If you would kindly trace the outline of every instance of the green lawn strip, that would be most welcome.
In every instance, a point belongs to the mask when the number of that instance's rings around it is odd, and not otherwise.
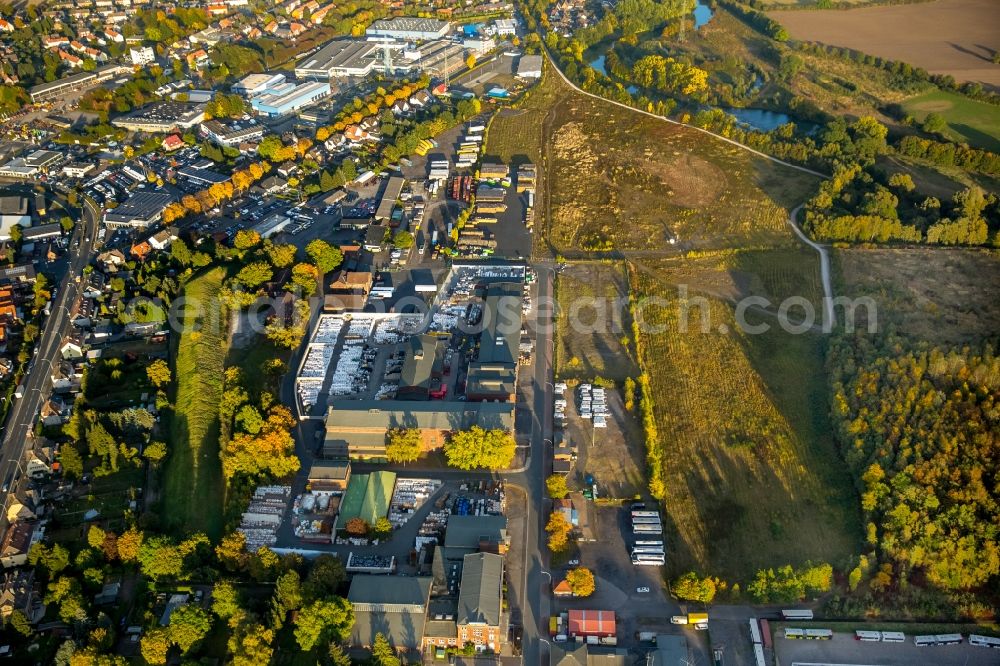
[[[175,391],[174,412],[169,416],[170,456],[166,465],[163,494],[163,518],[167,525],[185,533],[203,532],[216,539],[222,533],[222,505],[225,492],[218,447],[219,428],[218,409],[223,387],[224,362],[228,345],[228,333],[218,299],[219,290],[226,275],[225,269],[217,267],[209,270],[189,281],[184,292],[184,297],[201,311],[185,311],[174,361]]]

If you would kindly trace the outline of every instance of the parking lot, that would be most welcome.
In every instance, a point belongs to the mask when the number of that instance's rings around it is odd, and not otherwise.
[[[914,646],[912,635],[908,635],[905,643],[862,642],[855,640],[853,634],[842,633],[834,634],[833,640],[789,640],[782,637],[777,630],[774,642],[777,666],[812,665],[827,664],[831,666],[867,665],[878,666],[994,666],[1000,663],[1000,650],[972,646],[966,643],[958,645],[921,647]]]

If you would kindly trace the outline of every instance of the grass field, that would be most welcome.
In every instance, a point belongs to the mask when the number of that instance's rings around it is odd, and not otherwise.
[[[801,202],[818,182],[815,178],[756,157],[736,147],[707,137],[689,128],[670,124],[575,93],[556,107],[548,151],[550,172],[558,174],[549,187],[549,241],[556,251],[568,255],[581,250],[610,249],[642,252],[665,249],[672,235],[684,249],[791,244],[796,242],[785,222],[785,208]]]
[[[851,296],[870,296],[876,303],[880,330],[892,325],[894,330],[914,340],[946,345],[976,342],[993,337],[1000,328],[1000,304],[995,296],[1000,290],[1000,255],[994,252],[972,250],[926,249],[852,249],[836,250],[834,257],[839,276],[838,292]]]
[[[637,375],[637,369],[628,347],[628,336],[632,326],[628,318],[628,285],[622,264],[600,263],[582,263],[569,266],[556,278],[556,296],[559,307],[557,322],[556,375],[560,378],[592,379],[602,377],[620,382]]]
[[[1000,86],[1000,68],[990,62],[993,53],[1000,48],[1000,35],[996,22],[996,3],[992,0],[938,0],[934,2],[842,10],[794,11],[774,11],[769,14],[786,27],[792,38],[851,48],[880,57],[911,63],[932,73],[953,75],[958,80],[977,81],[987,85]]]
[[[816,334],[792,335],[780,330],[774,317],[766,312],[748,315],[748,323],[770,323],[773,330],[761,335],[748,335],[738,328],[731,300],[748,295],[764,296],[773,302],[798,293],[813,302],[819,295],[816,261],[807,252],[793,249],[732,253],[696,260],[674,260],[631,267],[630,281],[638,298],[657,297],[665,305],[646,308],[640,319],[649,328],[641,334],[641,366],[650,375],[659,439],[663,447],[664,509],[676,548],[669,562],[673,574],[692,568],[743,581],[760,568],[808,560],[836,562],[854,551],[860,530],[853,487],[839,460],[827,416],[829,403],[823,366],[824,341]],[[710,326],[704,333],[699,324],[702,306],[689,309],[688,330],[684,332],[677,289],[686,284],[690,298],[704,295]]]
[[[907,113],[920,121],[933,112],[941,114],[949,124],[945,134],[951,139],[996,152],[1000,152],[1000,107],[972,100],[956,94],[939,90],[935,90],[906,100],[901,104]],[[1000,66],[995,67],[1000,71]]]
[[[170,453],[165,472],[163,495],[163,520],[172,527],[183,532],[203,532],[214,538],[221,536],[224,489],[218,445],[219,430],[218,405],[222,394],[224,365],[228,344],[228,333],[218,297],[226,271],[218,266],[190,280],[185,287],[184,295],[188,302],[200,304],[200,313],[185,312],[175,356],[174,371],[176,390],[173,413],[170,420]]]

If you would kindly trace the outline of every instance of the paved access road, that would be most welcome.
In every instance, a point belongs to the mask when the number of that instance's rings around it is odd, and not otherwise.
[[[97,229],[101,215],[101,209],[88,199],[84,199],[82,221],[76,227],[70,239],[68,268],[66,274],[57,286],[58,292],[50,313],[43,325],[36,352],[22,381],[23,397],[16,400],[9,413],[0,449],[0,479],[3,483],[4,497],[4,511],[0,521],[0,532],[5,531],[7,526],[6,512],[12,493],[21,479],[25,454],[33,445],[31,432],[42,404],[50,393],[52,368],[58,360],[61,343],[71,325],[70,312],[80,297],[83,286],[76,280],[90,260],[95,246]]]

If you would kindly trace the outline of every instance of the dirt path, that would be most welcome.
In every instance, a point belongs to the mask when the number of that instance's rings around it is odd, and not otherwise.
[[[827,248],[810,240],[797,224],[797,217],[804,204],[801,204],[791,211],[787,221],[799,239],[817,251],[820,255],[821,269],[821,278],[824,295],[824,324],[829,327],[835,325],[835,318],[829,255]]]

